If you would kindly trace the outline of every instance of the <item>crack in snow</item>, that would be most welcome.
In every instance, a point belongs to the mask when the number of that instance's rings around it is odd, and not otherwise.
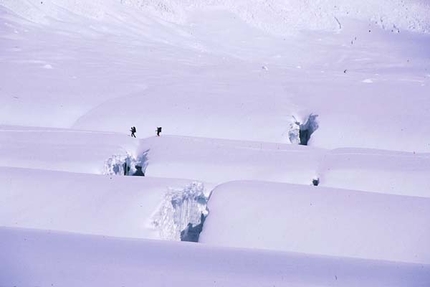
[[[134,157],[128,153],[123,154],[119,155],[114,155],[105,161],[104,170],[103,174],[108,175],[122,175],[126,176],[127,175],[144,176],[147,166],[147,157],[149,150],[138,157]]]
[[[203,226],[204,220],[208,214],[207,204],[208,200],[208,196],[205,195],[205,188],[203,183],[199,182],[192,182],[192,183],[182,188],[170,188],[159,208],[153,216],[152,221],[153,226],[157,229],[161,238],[166,240],[187,241],[198,241],[198,236]]]
[[[302,125],[302,121],[298,121],[293,115],[293,121],[290,125],[290,129],[288,133],[289,139],[291,143],[296,144],[303,145],[307,145],[310,139],[312,134],[318,129],[319,125],[316,119],[319,116],[315,114],[310,114],[306,119]]]

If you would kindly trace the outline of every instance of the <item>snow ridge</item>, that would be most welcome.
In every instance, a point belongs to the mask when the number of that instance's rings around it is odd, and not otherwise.
[[[430,20],[428,16],[430,13],[430,4],[425,1],[404,0],[364,1],[321,0],[311,1],[291,0],[287,1],[279,0],[268,0],[264,1],[254,0],[249,1],[243,0],[236,1],[230,0],[221,1],[223,6],[233,11],[247,22],[268,32],[279,34],[287,34],[299,30],[338,30],[342,27],[339,23],[339,19],[346,18],[375,22],[385,29],[390,29],[394,27],[404,30],[411,30],[419,32],[430,32]]]

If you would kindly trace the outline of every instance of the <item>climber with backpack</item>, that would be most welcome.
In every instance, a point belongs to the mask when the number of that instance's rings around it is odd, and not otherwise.
[[[131,130],[131,137],[132,137],[136,138],[135,134],[136,132],[136,128],[133,126],[132,125],[130,132]]]

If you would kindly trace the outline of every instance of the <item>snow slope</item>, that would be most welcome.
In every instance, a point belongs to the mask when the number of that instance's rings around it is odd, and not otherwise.
[[[136,153],[139,143],[121,134],[109,133],[102,133],[94,131],[80,131],[65,129],[60,129],[29,127],[20,127],[2,126],[0,129],[0,143],[1,147],[0,154],[0,166],[5,167],[16,167],[34,169],[38,169],[97,174],[108,173],[109,169],[107,160],[114,158],[134,158],[137,162],[141,161]]]
[[[171,18],[157,18],[142,5],[138,9],[112,1],[101,6],[98,2],[78,7],[75,2],[62,0],[39,3],[28,1],[4,1],[2,11],[2,24],[0,28],[4,50],[2,54],[2,124],[43,126],[104,131],[126,132],[130,125],[138,126],[138,136],[145,137],[152,135],[156,126],[163,126],[166,133],[181,135],[256,141],[289,142],[288,134],[293,117],[303,122],[310,113],[318,114],[319,128],[311,141],[312,145],[325,148],[354,147],[423,152],[429,152],[428,126],[419,123],[428,121],[427,99],[429,78],[428,35],[411,33],[407,30],[398,33],[380,29],[378,25],[362,19],[372,18],[370,14],[359,20],[344,19],[340,33],[324,32],[306,32],[293,36],[277,36],[254,27],[235,15],[234,4],[212,5],[177,5],[189,17],[179,22],[166,22]],[[46,24],[29,23],[14,16],[13,11],[30,20],[28,15],[42,14]],[[379,11],[367,2],[367,8],[359,11]],[[415,11],[418,4],[407,4],[408,11]],[[165,4],[148,3],[157,7],[167,7],[174,2]],[[400,19],[412,18],[399,12],[395,14]],[[423,2],[418,10],[426,11],[427,4]],[[19,78],[26,78],[26,85],[20,85]],[[323,8],[329,11],[329,4],[338,7],[330,1]],[[413,12],[424,22],[429,19]],[[271,2],[261,2],[268,7]],[[387,9],[394,9],[393,2]],[[104,17],[97,17],[100,10]],[[75,11],[79,7],[85,12]]]
[[[430,9],[429,3],[422,0],[412,0],[380,1],[376,3],[371,1],[362,1],[358,3],[353,1],[325,0],[306,2],[295,0],[284,1],[280,0],[250,1],[241,0],[237,1],[227,0],[186,1],[174,0],[134,0],[102,1],[98,0],[89,2],[81,0],[54,0],[42,1],[22,0],[18,2],[11,0],[2,0],[0,4],[12,10],[19,15],[35,22],[48,23],[48,17],[64,20],[64,13],[60,10],[66,10],[78,15],[96,19],[107,17],[114,9],[118,9],[121,5],[138,9],[146,14],[155,15],[172,22],[181,23],[186,22],[190,11],[201,9],[224,9],[236,14],[249,24],[264,29],[265,31],[282,33],[305,29],[339,29],[338,18],[347,17],[367,21],[371,20],[377,22],[382,28],[423,31],[430,31],[429,21],[427,16]]]
[[[422,265],[314,256],[292,253],[279,253],[264,251],[218,247],[208,248],[202,245],[105,237],[21,229],[0,228],[0,235],[3,251],[0,255],[0,282],[13,282],[18,286],[36,285],[41,286],[59,285],[64,286],[134,286],[139,285],[162,286],[187,286],[194,284],[209,286],[362,286],[389,286],[393,287],[426,286],[430,281],[430,265]]]
[[[430,198],[424,198],[388,195],[325,188],[251,181],[247,182],[238,181],[218,186],[212,193],[209,203],[210,215],[205,223],[204,229],[201,235],[201,242],[225,246],[280,250],[292,252],[403,262],[430,264],[430,252],[428,243],[430,239],[430,230],[427,223],[430,216]]]
[[[206,213],[204,203],[195,204],[193,196],[199,196],[203,199],[207,197],[208,192],[203,184],[189,180],[181,180],[133,177],[92,175],[7,167],[9,168],[0,168],[0,182],[2,182],[2,192],[0,200],[0,226],[66,231],[80,233],[123,237],[178,240],[181,232],[189,222],[196,224],[200,222],[200,213]],[[173,199],[181,200],[175,207],[166,208],[166,204],[170,204]]]
[[[277,143],[242,141],[220,140],[203,138],[163,136],[144,139],[137,153],[147,152],[148,165],[146,170],[148,176],[179,178],[194,178],[204,182],[220,183],[237,180],[256,180],[311,185],[313,179],[319,179],[320,186],[412,196],[430,197],[430,187],[427,176],[430,172],[430,158],[428,154],[423,154],[363,149],[338,149],[330,150]]]
[[[423,154],[362,149],[337,149],[331,150],[278,143],[220,140],[204,138],[168,136],[146,138],[140,141],[127,137],[122,134],[43,128],[7,127],[0,127],[0,166],[7,168],[11,167],[96,174],[123,174],[123,163],[127,162],[131,167],[133,173],[135,164],[143,166],[147,176],[165,178],[193,179],[207,184],[210,192],[212,185],[235,180],[259,180],[311,185],[313,179],[319,178],[321,186],[411,196],[430,197],[430,186],[427,179],[430,172],[430,155]]]
[[[95,0],[0,0],[0,270],[0,286],[100,285],[105,286],[147,285],[282,286],[429,286],[429,212],[430,132],[429,123],[430,65],[430,4],[423,0],[368,1],[228,0]],[[202,215],[207,216],[198,245],[176,243],[187,225],[198,226]],[[309,146],[298,146],[299,126],[304,126],[308,118],[314,119]],[[146,177],[122,176],[134,174],[140,165]],[[129,137],[130,126],[137,126],[137,139]],[[155,137],[155,127],[163,127],[162,137]]]

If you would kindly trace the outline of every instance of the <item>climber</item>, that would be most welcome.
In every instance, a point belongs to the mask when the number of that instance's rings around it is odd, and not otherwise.
[[[136,138],[135,133],[136,133],[136,129],[133,125],[133,128],[132,126],[130,132],[131,130],[131,137],[132,137]]]

